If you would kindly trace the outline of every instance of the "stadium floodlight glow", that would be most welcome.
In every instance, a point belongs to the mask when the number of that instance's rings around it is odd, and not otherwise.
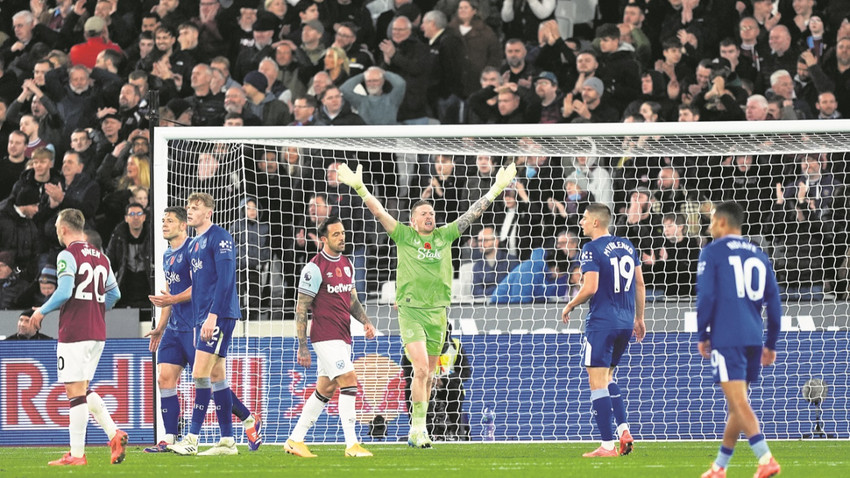
[[[850,172],[850,120],[624,124],[395,126],[365,127],[157,127],[153,145],[154,225],[160,221],[165,206],[183,205],[189,190],[209,191],[218,201],[214,221],[228,228],[243,220],[242,199],[257,195],[261,221],[269,225],[269,234],[245,235],[252,243],[239,250],[239,287],[247,320],[240,323],[228,359],[232,387],[250,409],[263,411],[266,444],[285,441],[314,385],[316,369],[306,370],[295,363],[294,298],[297,276],[311,239],[299,227],[324,206],[307,203],[326,181],[326,168],[335,161],[363,164],[373,183],[389,177],[399,194],[383,204],[400,220],[407,221],[407,210],[432,168],[430,156],[442,154],[454,156],[454,175],[469,178],[477,173],[477,155],[519,163],[519,183],[535,185],[538,159],[561,168],[548,189],[531,191],[533,220],[527,238],[549,252],[558,234],[575,222],[547,206],[547,197],[566,202],[566,179],[581,158],[592,157],[609,178],[586,177],[576,181],[590,189],[606,183],[607,190],[590,191],[610,197],[616,214],[621,215],[633,192],[647,190],[656,196],[660,170],[671,166],[679,177],[683,197],[672,208],[684,221],[686,234],[697,242],[686,252],[698,253],[714,202],[735,199],[748,210],[748,232],[772,257],[783,295],[783,323],[776,365],[766,368],[749,395],[768,438],[796,439],[812,430],[811,404],[823,410],[816,419],[837,438],[850,439],[850,388],[842,386],[850,363],[850,310],[846,292],[848,198],[846,178]],[[465,243],[478,234],[476,227],[456,248],[463,254],[456,271],[448,317],[471,358],[472,378],[467,381],[464,407],[473,440],[482,440],[484,408],[494,411],[495,440],[594,440],[586,372],[579,366],[580,332],[586,305],[568,325],[560,323],[561,297],[522,303],[494,303],[472,296],[473,267],[465,258],[477,252]],[[720,439],[725,417],[723,394],[712,382],[709,363],[696,354],[694,296],[666,293],[672,286],[686,286],[660,265],[664,240],[660,219],[669,206],[658,194],[645,212],[660,220],[649,231],[657,245],[642,266],[652,282],[646,312],[647,338],[640,344],[632,343],[615,376],[625,394],[632,434],[638,440]],[[388,442],[407,434],[407,417],[396,312],[393,308],[394,249],[363,207],[366,229],[348,232],[348,239],[365,250],[367,297],[364,307],[381,335],[373,342],[354,336],[353,357],[361,389],[357,399],[361,438],[368,440],[368,424],[382,415]],[[322,416],[306,439],[311,442],[336,442],[343,439],[336,416]],[[838,186],[825,189],[816,176],[802,174],[805,159],[823,175],[833,175]],[[817,198],[789,196],[780,205],[775,191],[797,191],[801,180]],[[181,397],[191,397],[191,376],[181,379]],[[822,379],[822,389],[814,381],[801,393],[800,376]],[[461,185],[462,201],[475,201],[478,193]],[[268,248],[268,256],[256,263],[249,257],[260,248]],[[201,441],[217,441],[214,429],[205,427]],[[160,261],[167,243],[157,240],[155,258]],[[327,198],[332,202],[351,192],[342,189]],[[514,234],[506,230],[502,246],[509,245]],[[818,210],[826,194],[831,198],[826,210]],[[506,211],[503,198],[490,207]],[[163,290],[164,278],[157,276],[157,290]],[[826,402],[826,382],[833,384]]]

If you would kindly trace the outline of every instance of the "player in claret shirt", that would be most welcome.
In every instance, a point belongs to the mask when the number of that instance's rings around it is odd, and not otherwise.
[[[641,267],[639,252],[629,240],[609,234],[611,215],[610,209],[604,204],[595,203],[588,206],[580,223],[584,234],[592,240],[582,247],[581,257],[582,285],[578,293],[562,310],[562,322],[567,323],[571,312],[580,304],[590,301],[590,308],[586,318],[585,335],[582,350],[582,363],[587,369],[591,392],[591,398],[594,416],[602,438],[601,446],[595,451],[583,454],[584,457],[618,457],[611,420],[616,421],[620,444],[619,454],[624,455],[632,451],[634,440],[630,433],[624,402],[620,388],[614,380],[614,371],[626,351],[632,334],[640,342],[645,334],[644,312],[645,300],[645,285]]]
[[[438,228],[433,206],[427,201],[418,201],[411,207],[411,226],[401,224],[386,211],[378,199],[372,196],[362,181],[362,164],[354,171],[344,164],[338,168],[338,180],[355,190],[397,246],[398,264],[396,286],[399,327],[407,354],[413,365],[413,382],[411,386],[412,413],[408,444],[416,448],[431,448],[432,444],[426,429],[426,417],[433,380],[445,340],[447,319],[446,310],[451,301],[451,286],[453,275],[451,245],[489,206],[513,180],[516,174],[516,167],[512,162],[509,166],[500,168],[492,188],[455,221]]]
[[[755,478],[766,478],[780,473],[780,466],[772,455],[748,399],[748,385],[758,380],[760,367],[772,365],[776,358],[776,346],[781,326],[781,304],[778,286],[772,266],[766,253],[741,235],[745,212],[736,202],[726,202],[717,206],[712,216],[709,229],[714,240],[703,249],[700,255],[697,272],[697,317],[699,337],[698,350],[703,357],[711,360],[714,382],[720,384],[728,405],[728,415],[721,447],[711,468],[703,474],[702,478],[725,478],[727,467],[740,434],[744,433],[759,463]],[[764,338],[762,311],[766,307],[768,321],[767,334]]]
[[[312,359],[307,344],[307,320],[308,310],[312,310],[311,341],[317,356],[318,378],[314,394],[307,400],[294,430],[284,445],[285,452],[302,457],[315,457],[303,443],[305,435],[339,387],[339,414],[346,442],[345,456],[356,457],[367,457],[373,455],[361,446],[355,431],[356,416],[355,403],[357,392],[357,378],[351,358],[351,344],[350,321],[352,316],[363,324],[366,338],[371,339],[375,337],[375,330],[358,298],[354,285],[354,271],[352,263],[342,253],[345,247],[345,229],[339,217],[332,216],[319,224],[317,231],[324,248],[304,266],[301,273],[296,310],[296,324],[299,343],[297,358],[299,365],[310,368]]]
[[[69,419],[70,451],[60,459],[48,463],[52,465],[87,465],[85,453],[86,430],[89,411],[108,436],[110,443],[112,464],[121,463],[124,459],[128,435],[116,427],[102,398],[87,387],[93,377],[105,344],[106,334],[105,311],[112,308],[120,297],[120,292],[107,256],[85,240],[85,219],[81,211],[73,208],[60,211],[56,220],[56,229],[59,243],[67,247],[57,256],[58,287],[46,303],[33,312],[30,320],[36,331],[40,329],[43,316],[59,308],[59,334],[57,347],[58,379],[63,382],[70,405]]]

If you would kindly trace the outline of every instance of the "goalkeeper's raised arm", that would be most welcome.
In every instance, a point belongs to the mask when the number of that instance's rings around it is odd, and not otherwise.
[[[345,164],[341,164],[337,172],[339,181],[347,185],[356,191],[370,211],[381,224],[389,235],[395,230],[397,224],[397,220],[391,216],[377,198],[374,197],[363,182],[362,175],[362,165],[358,165],[354,172]]]
[[[362,199],[367,207],[382,225],[388,234],[392,234],[397,224],[397,220],[390,215],[377,198],[373,196],[363,182],[362,175],[362,165],[358,165],[354,172],[347,165],[343,164],[338,168],[338,179],[355,190]],[[456,222],[460,233],[464,232],[471,224],[475,222],[513,180],[516,174],[516,165],[512,163],[506,167],[501,167],[497,173],[495,181],[490,190],[470,207]]]
[[[486,194],[480,198],[461,216],[456,221],[458,229],[461,234],[482,215],[485,210],[489,207],[508,185],[510,185],[516,176],[516,166],[513,162],[506,167],[501,167],[497,173],[494,183]]]

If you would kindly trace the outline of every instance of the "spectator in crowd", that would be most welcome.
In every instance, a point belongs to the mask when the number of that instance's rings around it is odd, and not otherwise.
[[[17,325],[17,333],[6,337],[5,340],[53,340],[52,338],[42,333],[30,324],[30,318],[32,313],[32,309],[25,309],[20,313]],[[2,269],[3,265],[0,265],[0,269]]]
[[[237,85],[229,88],[225,93],[224,98],[224,109],[227,114],[236,114],[242,119],[245,125],[262,125],[262,120],[246,109],[245,106],[248,100],[245,92],[242,87]]]
[[[19,123],[19,129],[28,136],[28,142],[25,151],[25,156],[31,160],[33,152],[39,149],[46,149],[51,151],[55,151],[55,147],[40,136],[40,126],[37,120],[30,114],[26,114],[21,116]]]
[[[843,117],[837,108],[838,105],[836,99],[835,94],[829,91],[818,94],[817,102],[815,106],[818,112],[817,119],[839,119]]]
[[[290,97],[296,97],[301,96],[306,93],[307,88],[300,78],[300,65],[295,59],[294,55],[297,50],[297,46],[291,40],[282,40],[273,44],[275,54],[273,58],[278,66],[278,79],[290,93]]]
[[[37,281],[34,281],[19,297],[17,307],[37,307],[43,304],[55,291],[58,285],[57,273],[54,266],[48,265],[42,269]]]
[[[521,2],[510,0],[503,0],[501,11],[501,16],[505,38],[517,38],[527,44],[535,44],[540,23],[554,18],[556,4],[552,1],[542,0],[532,0]]]
[[[640,187],[631,192],[627,208],[624,213],[616,215],[614,226],[614,235],[627,238],[641,251],[654,249],[658,240],[662,235],[660,218],[653,210],[654,203],[652,194],[649,189]]]
[[[19,130],[14,130],[9,134],[7,144],[7,156],[0,161],[0,197],[6,198],[10,194],[17,179],[23,172],[27,164],[27,159],[25,155],[27,136]]]
[[[838,109],[844,118],[850,117],[850,36],[845,37],[839,37],[834,48],[834,55],[829,55],[824,57],[822,67],[823,71],[834,86],[826,89],[832,90],[835,95],[838,105]],[[810,67],[810,72],[814,71],[814,67]]]
[[[536,67],[526,61],[527,54],[527,49],[524,43],[520,39],[512,38],[505,43],[504,54],[505,60],[500,70],[506,83],[513,83],[526,89],[531,89],[533,80],[538,73]]]
[[[342,92],[339,87],[332,85],[326,89],[320,98],[322,105],[317,114],[317,124],[326,125],[365,125],[364,120],[357,114],[352,111],[350,106],[343,98]]]
[[[581,99],[573,99],[572,93],[565,95],[562,114],[567,122],[618,122],[620,114],[616,108],[603,99],[605,90],[603,81],[596,77],[590,77],[583,81],[581,89]]]
[[[313,73],[323,67],[320,61],[325,54],[326,46],[322,40],[325,30],[323,24],[317,19],[313,19],[302,23],[302,26],[299,39],[301,44],[296,52],[296,58],[301,67],[302,81],[306,83],[306,79]]]
[[[93,226],[95,215],[101,200],[100,188],[97,182],[84,171],[84,164],[78,152],[70,151],[64,155],[61,171],[64,180],[59,184],[47,183],[44,187],[45,192],[49,198],[49,209],[55,211],[68,208],[75,208],[82,212],[89,226]]]
[[[191,75],[191,87],[194,93],[193,95],[187,98],[193,112],[192,121],[192,126],[219,126],[223,124],[225,112],[224,105],[224,95],[211,91],[212,69],[208,64],[201,63],[194,66]]]
[[[38,44],[42,44],[52,49],[58,42],[60,36],[48,27],[37,22],[31,11],[27,10],[21,10],[11,16],[14,36],[8,36],[0,46],[0,58],[6,66],[10,66],[15,63],[21,71],[31,71],[33,64],[38,58],[33,57],[32,54]]]
[[[12,254],[10,262],[5,263],[14,269],[16,259],[22,267],[22,272],[25,278],[30,279],[34,278],[39,269],[35,261],[43,250],[44,243],[40,225],[35,222],[34,218],[39,211],[40,196],[37,189],[25,185],[0,203],[0,250],[8,251]]]
[[[260,288],[262,268],[271,258],[270,235],[270,226],[261,216],[256,198],[248,197],[240,202],[239,208],[240,216],[231,227],[231,233],[236,246],[237,262],[237,270],[239,274],[240,295],[243,306],[247,305],[248,315],[243,314],[243,318],[248,318],[259,309],[263,296]]]
[[[90,69],[94,68],[99,54],[106,49],[114,50],[120,53],[122,50],[118,44],[114,43],[109,40],[109,34],[103,19],[97,16],[92,16],[86,20],[83,31],[86,42],[71,47],[69,55],[72,65],[83,65]]]
[[[250,72],[245,76],[243,87],[248,100],[245,106],[248,112],[262,120],[262,124],[266,126],[285,125],[291,123],[291,115],[286,105],[276,99],[272,93],[267,93],[268,81],[265,75],[256,70]]]
[[[560,85],[570,88],[574,87],[578,74],[576,67],[576,58],[574,52],[561,37],[558,23],[554,20],[547,20],[541,24],[539,32],[539,49],[537,55],[533,60],[534,66],[540,71],[550,71],[555,75]]]
[[[486,226],[478,232],[477,241],[480,254],[480,258],[475,261],[473,268],[473,274],[472,295],[477,298],[488,297],[492,294],[496,287],[519,262],[517,257],[509,254],[499,247],[499,241],[494,227]]]
[[[425,37],[429,42],[430,62],[432,67],[431,81],[427,91],[430,102],[431,116],[437,118],[441,124],[459,124],[461,112],[460,107],[464,87],[463,80],[466,74],[464,60],[467,56],[465,52],[465,46],[460,36],[456,34],[453,30],[447,29],[447,19],[444,13],[438,10],[432,10],[424,15],[421,26],[422,31]]]
[[[16,260],[14,251],[10,250],[2,250],[0,253],[0,309],[6,310],[12,308],[19,302],[19,298],[27,288],[29,284],[19,276],[15,261]]]
[[[368,45],[359,40],[358,32],[363,31],[354,23],[346,21],[336,24],[335,29],[334,42],[332,46],[342,49],[348,59],[349,73],[351,76],[362,73],[368,68],[374,65],[375,62],[374,57]]]
[[[295,99],[293,103],[293,122],[288,125],[291,126],[310,126],[316,124],[316,118],[315,116],[317,103],[315,97],[311,96],[305,96],[300,98]]]
[[[522,262],[510,271],[508,275],[498,284],[491,296],[491,302],[496,304],[515,303],[528,303],[543,302],[564,297],[569,292],[569,281],[570,261],[562,250],[547,250],[544,246],[533,250],[530,259]]]
[[[258,11],[257,18],[252,28],[253,36],[253,44],[242,48],[239,52],[234,65],[234,69],[233,73],[237,81],[243,80],[248,73],[257,69],[260,61],[264,58],[274,56],[274,47],[272,46],[274,30],[279,23],[274,14],[267,11]]]
[[[699,238],[691,237],[685,235],[686,220],[682,214],[669,213],[664,215],[662,220],[663,230],[663,239],[660,243],[660,248],[642,251],[642,262],[650,276],[654,280],[653,284],[656,288],[664,291],[666,296],[687,296],[694,295],[695,275],[699,258],[700,247]]]
[[[578,185],[585,184],[582,189],[586,190],[591,193],[595,201],[607,205],[612,211],[614,208],[613,191],[614,193],[613,180],[609,172],[606,168],[599,164],[600,157],[592,155],[579,155],[572,157],[572,166],[575,170],[567,176],[567,180],[573,179]],[[585,138],[585,144],[588,144],[592,153],[596,151],[596,144],[589,138]]]
[[[355,75],[344,83],[340,88],[344,98],[358,113],[367,125],[397,124],[398,112],[406,92],[406,82],[402,77],[390,71],[386,71],[378,67],[370,67],[363,74]],[[385,92],[388,82],[390,90]],[[360,85],[365,82],[365,87]]]
[[[532,96],[529,90],[520,87],[515,83],[508,83],[497,88],[489,86],[471,95],[469,99],[469,106],[473,113],[485,123],[490,124],[508,124],[537,123],[540,118],[539,102],[532,104]],[[496,104],[492,106],[489,102],[493,97],[497,98]]]
[[[565,225],[569,227],[577,227],[586,207],[591,203],[596,202],[594,195],[587,190],[587,181],[583,179],[568,178],[564,184],[564,191],[549,199],[547,206],[549,211],[555,216],[552,222],[557,225]]]
[[[803,99],[797,97],[794,87],[794,81],[790,73],[786,70],[779,69],[770,75],[770,92],[772,97],[782,101],[783,108],[789,108],[794,114],[796,119],[808,119],[814,117],[807,102]]]
[[[151,293],[149,278],[151,277],[151,242],[144,208],[138,202],[126,205],[124,222],[118,225],[111,235],[106,251],[114,270],[117,282],[122,291],[122,296],[117,306],[124,307],[146,308],[150,307],[148,297]]]
[[[540,123],[558,123],[562,121],[562,116],[561,111],[563,104],[563,94],[558,88],[558,80],[554,73],[546,71],[542,71],[535,79],[534,84],[534,91],[540,101]]]
[[[323,60],[324,70],[328,75],[333,85],[340,86],[348,79],[350,75],[349,58],[341,48],[332,46],[326,49]]]
[[[62,119],[56,106],[53,102],[32,79],[23,80],[22,90],[16,99],[10,104],[6,113],[8,122],[16,122],[20,124],[20,120],[26,115],[27,108],[38,128],[38,132],[33,138],[28,131],[23,131],[31,136],[30,143],[61,145],[65,143],[61,141],[62,127]],[[13,129],[9,124],[8,131]]]
[[[751,96],[747,99],[745,111],[745,117],[747,121],[762,121],[768,119],[768,100],[762,95],[755,94]]]
[[[732,38],[727,38],[720,41],[719,51],[720,57],[726,59],[729,63],[729,68],[739,79],[748,81],[750,85],[754,85],[757,78],[758,74],[753,62],[741,57],[741,49]]]
[[[600,41],[599,46],[601,53],[599,60],[599,67],[597,75],[604,83],[607,96],[612,105],[621,113],[625,110],[630,101],[638,96],[641,90],[640,67],[635,57],[634,48],[629,44],[620,42],[620,30],[615,24],[606,24],[599,27],[597,31],[597,37]]]
[[[109,188],[105,192],[101,189],[103,196],[96,218],[97,229],[101,236],[110,237],[112,232],[123,219],[126,221],[126,207],[130,202],[134,188],[140,187],[151,188],[149,160],[146,156],[134,155],[127,159],[124,174],[115,181],[107,186]]]
[[[398,111],[398,121],[407,124],[427,124],[427,89],[431,80],[428,49],[417,37],[412,34],[412,23],[406,16],[398,16],[392,23],[392,40],[385,40],[378,45],[382,53],[382,65],[387,71],[396,73],[404,79],[405,84],[404,97]]]
[[[440,220],[437,227],[454,222],[467,207],[467,200],[466,181],[462,174],[458,174],[455,163],[454,155],[438,154],[433,157],[432,173],[426,184],[422,185],[420,199],[432,201],[436,217]]]
[[[641,105],[647,102],[654,102],[660,105],[659,121],[672,121],[676,119],[677,109],[677,104],[669,98],[667,84],[664,80],[663,73],[653,70],[646,70],[641,75],[641,95],[637,96],[635,100],[628,104],[623,114],[623,118],[640,113]]]
[[[770,29],[768,42],[771,50],[760,72],[760,83],[757,88],[766,89],[770,83],[770,77],[774,72],[779,70],[794,71],[800,51],[797,47],[792,44],[792,39],[788,27],[780,24]]]
[[[687,193],[684,188],[680,173],[675,167],[667,165],[660,168],[657,175],[656,186],[654,197],[656,201],[657,207],[663,213],[681,213],[687,199]]]
[[[497,36],[481,17],[479,9],[481,3],[477,0],[460,0],[457,4],[456,14],[449,24],[448,28],[453,31],[463,39],[465,58],[463,62],[466,66],[462,97],[465,98],[480,88],[479,79],[485,67],[500,67],[502,59],[501,46]]]
[[[524,261],[530,258],[536,238],[532,236],[531,216],[528,202],[518,197],[518,189],[521,183],[517,183],[514,187],[507,187],[501,201],[496,203],[493,225],[494,224],[499,242],[509,255],[515,256],[519,259]]]

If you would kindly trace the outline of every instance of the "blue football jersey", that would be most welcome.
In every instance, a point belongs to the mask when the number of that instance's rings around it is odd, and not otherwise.
[[[202,324],[206,319],[209,313],[214,313],[220,318],[241,319],[237,289],[236,265],[233,239],[229,232],[214,223],[208,230],[193,239],[189,247],[192,273],[192,282],[193,286],[191,303],[196,325]]]
[[[170,295],[176,295],[191,287],[192,283],[190,267],[189,246],[192,238],[188,238],[175,250],[169,245],[163,256],[163,270]],[[173,303],[167,327],[177,331],[189,331],[193,330],[195,323],[191,302]]]
[[[705,247],[700,254],[697,273],[697,313],[699,341],[710,339],[712,347],[747,346],[760,346],[764,343],[768,348],[775,349],[781,323],[781,305],[778,286],[772,266],[766,253],[753,243],[738,235],[729,235],[714,241]],[[767,340],[763,339],[764,326],[762,316],[762,308],[767,306],[768,325]]]
[[[581,253],[581,270],[583,274],[591,271],[599,273],[598,289],[590,300],[590,308],[587,317],[586,330],[632,329],[634,325],[635,309],[635,272],[640,263],[637,248],[627,239],[610,235],[605,235],[585,244]]]

